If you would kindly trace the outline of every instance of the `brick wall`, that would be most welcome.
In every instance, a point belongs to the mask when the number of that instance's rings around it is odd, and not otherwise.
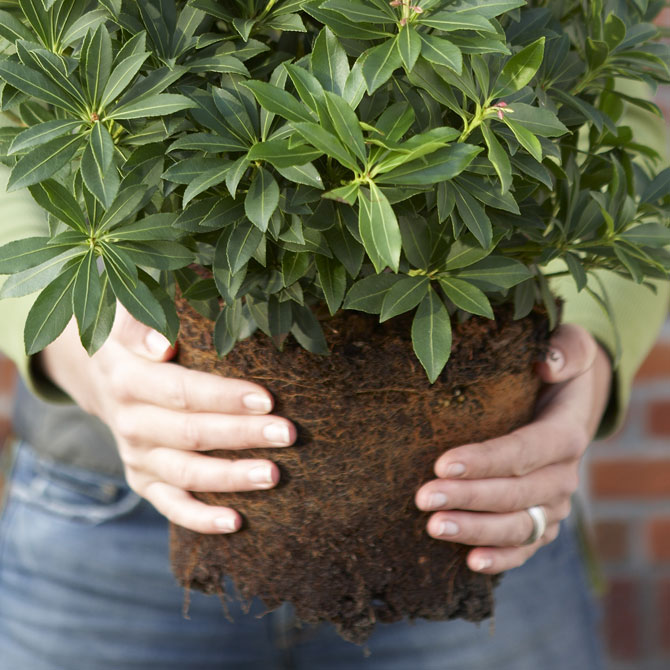
[[[604,632],[611,661],[611,670],[659,670],[670,667],[670,322],[667,323],[658,342],[638,374],[627,419],[619,433],[609,440],[591,445],[587,458],[588,485],[590,500],[589,510],[601,567],[606,582]]]

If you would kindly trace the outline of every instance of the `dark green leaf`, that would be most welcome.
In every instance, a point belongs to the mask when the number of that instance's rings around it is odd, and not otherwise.
[[[542,37],[524,48],[509,59],[500,73],[491,93],[491,99],[503,97],[520,90],[530,82],[537,72],[542,62],[544,53],[545,38]]]
[[[342,96],[350,71],[348,58],[343,48],[335,36],[327,26],[320,33],[314,43],[311,56],[312,73],[326,90]]]
[[[38,204],[48,212],[74,229],[88,235],[88,227],[86,218],[78,202],[64,186],[53,180],[47,180],[29,188],[31,194]]]
[[[333,260],[320,255],[315,255],[315,261],[319,276],[320,283],[331,315],[336,313],[340,307],[344,298],[347,286],[346,271],[344,267],[337,262]]]
[[[418,58],[421,54],[422,48],[422,40],[419,34],[412,25],[404,25],[401,29],[396,39],[397,47],[401,57],[403,65],[407,71],[411,71],[415,65]]]
[[[310,122],[314,120],[313,114],[289,93],[271,84],[259,81],[249,81],[244,83],[245,87],[251,90],[261,107],[290,121],[297,122]]]
[[[111,71],[113,60],[111,41],[109,34],[105,26],[101,24],[96,30],[88,33],[82,46],[79,70],[81,78],[88,96],[88,100],[94,111],[98,109],[102,96],[103,91],[108,81]]]
[[[375,184],[371,182],[368,189],[360,189],[358,198],[359,208],[359,231],[365,248],[377,271],[381,272],[387,266],[397,272],[398,268],[402,243],[400,231],[396,216],[388,200],[381,190]]]
[[[120,179],[117,169],[113,162],[115,148],[112,138],[104,124],[96,122],[93,126],[88,144],[82,157],[81,172],[84,182],[89,190],[100,202],[106,209],[112,204],[118,193],[120,185]]]
[[[455,188],[456,203],[456,207],[463,222],[484,249],[488,249],[491,245],[493,232],[491,222],[484,209],[468,192],[460,188]]]
[[[366,82],[368,93],[371,94],[388,81],[395,71],[397,69],[402,66],[402,60],[394,39],[390,39],[377,46],[372,48],[365,54],[362,69],[363,75]]]
[[[48,121],[31,127],[21,132],[16,136],[11,145],[9,150],[9,154],[18,153],[46,143],[53,139],[60,137],[73,131],[82,125],[81,121],[61,120]]]
[[[430,288],[430,280],[425,276],[408,276],[399,278],[387,292],[383,302],[380,314],[380,323],[409,311],[415,308],[426,296]]]
[[[454,277],[442,276],[439,280],[440,285],[444,291],[446,296],[459,308],[469,313],[484,316],[490,319],[494,319],[493,311],[489,301],[485,294],[479,288],[468,282]]]
[[[50,177],[67,165],[74,156],[82,143],[82,136],[66,136],[54,139],[33,149],[27,154],[21,158],[12,171],[6,191],[12,191],[33,185]]]
[[[263,168],[258,168],[255,172],[253,179],[245,200],[245,212],[250,221],[261,231],[266,231],[271,217],[278,205],[280,193],[279,188],[275,180],[269,172]]]
[[[387,273],[372,275],[360,280],[354,284],[348,292],[343,307],[347,309],[361,311],[374,314],[378,314],[381,312],[383,303],[386,295],[391,288],[400,278],[396,275]]]
[[[458,274],[460,278],[483,283],[497,288],[508,289],[525,280],[530,278],[532,274],[529,269],[517,260],[500,256],[491,255],[475,264],[460,270]]]
[[[72,293],[78,266],[70,265],[40,293],[27,316],[24,333],[25,348],[27,355],[34,355],[56,339],[63,331],[69,322],[73,314]]]
[[[424,186],[451,179],[462,172],[483,149],[473,145],[459,143],[439,150],[427,157],[423,157],[396,168],[386,173],[380,174],[376,179],[379,183],[410,186]]]
[[[106,272],[101,279],[101,294],[93,320],[90,326],[81,336],[82,343],[90,356],[99,350],[106,340],[112,328],[116,312],[116,299],[111,289]]]
[[[175,94],[159,94],[147,97],[139,101],[130,102],[115,108],[111,112],[106,114],[106,119],[113,119],[117,120],[126,119],[133,119],[149,117],[167,116],[176,112],[195,107],[196,105],[193,101],[183,95]]]
[[[249,261],[263,238],[263,233],[257,226],[245,221],[236,225],[228,241],[226,251],[228,266],[233,274],[239,272]]]
[[[311,310],[306,306],[301,306],[292,301],[291,305],[293,318],[293,324],[291,332],[301,346],[315,354],[325,355],[330,354],[321,325]]]
[[[77,321],[80,334],[85,333],[96,321],[102,295],[102,284],[97,264],[97,256],[94,251],[90,250],[79,265],[73,288],[73,310]]]
[[[447,309],[432,287],[419,306],[414,318],[412,326],[412,339],[414,351],[417,357],[426,371],[430,382],[434,383],[450,358],[452,342],[451,321]]]

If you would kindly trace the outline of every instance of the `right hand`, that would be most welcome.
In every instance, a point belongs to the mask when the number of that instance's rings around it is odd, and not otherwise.
[[[71,322],[62,335],[39,354],[43,372],[86,411],[97,416],[109,426],[116,440],[129,486],[172,522],[201,533],[225,533],[237,531],[241,525],[240,515],[232,509],[207,505],[195,499],[189,492],[231,492],[273,488],[279,480],[279,469],[271,461],[255,459],[228,460],[209,457],[201,452],[217,449],[237,450],[254,447],[289,447],[296,439],[296,429],[287,419],[270,415],[274,402],[268,391],[253,383],[190,370],[168,362],[176,352],[164,337],[135,319],[119,304],[114,326],[108,339],[96,354],[90,358],[80,343],[75,322]]]

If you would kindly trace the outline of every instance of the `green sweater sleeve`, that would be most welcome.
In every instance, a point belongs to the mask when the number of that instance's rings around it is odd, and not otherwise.
[[[670,282],[657,283],[657,292],[612,273],[604,271],[598,274],[606,290],[614,312],[614,324],[619,334],[621,349],[621,358],[614,372],[612,391],[609,403],[598,432],[598,437],[602,438],[610,434],[620,425],[627,409],[634,377],[637,370],[650,350],[667,315],[670,302]],[[563,322],[581,325],[588,330],[613,358],[616,350],[616,341],[613,326],[595,300],[585,290],[578,294],[571,277],[553,282],[553,290],[564,299]]]
[[[14,362],[25,381],[32,390],[45,399],[59,401],[66,399],[62,394],[32,371],[29,357],[25,353],[23,333],[26,320],[37,294],[23,297],[0,300],[0,350]],[[37,235],[44,235],[48,232],[45,213],[33,200],[28,191],[6,193],[6,187],[9,171],[6,167],[0,165],[0,246],[15,240]],[[4,283],[6,277],[0,277],[0,286]]]

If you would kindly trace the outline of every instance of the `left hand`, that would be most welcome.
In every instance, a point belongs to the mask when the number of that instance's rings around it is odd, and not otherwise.
[[[547,386],[540,397],[533,422],[503,437],[451,449],[439,458],[434,469],[438,478],[423,485],[416,494],[416,504],[423,511],[434,511],[427,524],[428,533],[435,538],[475,546],[468,554],[467,563],[473,571],[494,574],[520,566],[542,546],[554,540],[558,536],[560,522],[570,514],[572,494],[577,490],[580,460],[596,431],[608,400],[612,373],[609,357],[583,328],[572,325],[562,325],[551,340],[548,359],[538,366],[538,372]],[[532,520],[526,509],[541,504],[547,517],[546,533],[533,544],[524,545],[533,528]]]

